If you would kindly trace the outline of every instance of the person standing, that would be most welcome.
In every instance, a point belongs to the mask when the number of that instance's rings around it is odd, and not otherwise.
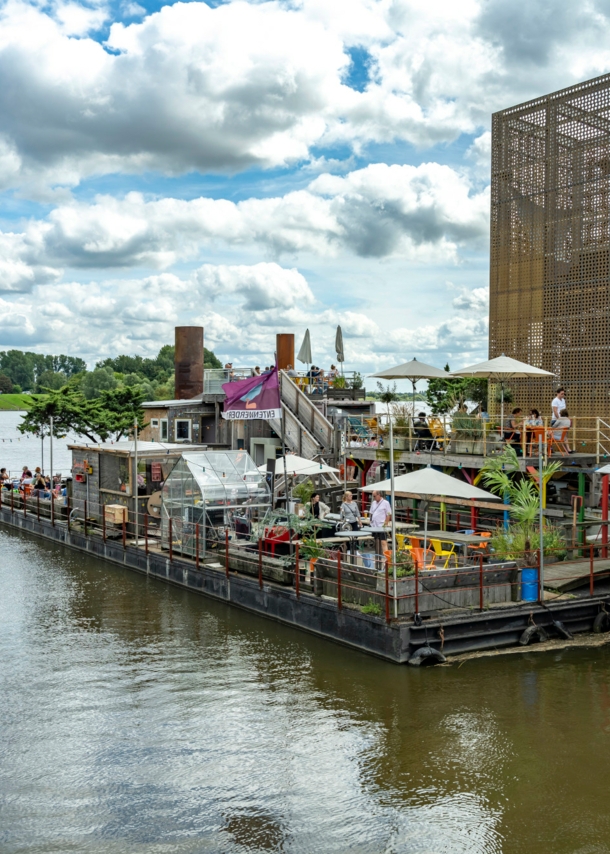
[[[565,391],[563,387],[561,387],[557,390],[555,398],[552,401],[552,407],[551,426],[553,426],[554,422],[562,417],[561,413],[568,407],[565,398]]]
[[[386,528],[392,517],[392,509],[390,503],[385,499],[380,491],[377,490],[373,492],[373,500],[370,507],[370,523],[372,528]],[[375,541],[375,547],[377,566],[378,571],[381,571],[383,566],[382,555],[384,548],[383,544],[387,541],[387,533],[384,531],[378,531],[373,533],[373,537]]]
[[[361,515],[357,503],[353,501],[353,496],[352,492],[348,491],[343,495],[343,503],[341,504],[340,513],[342,519],[350,524],[351,529],[354,531],[358,530],[361,526]]]

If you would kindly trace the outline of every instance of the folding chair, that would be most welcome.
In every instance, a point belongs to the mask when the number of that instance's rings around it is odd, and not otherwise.
[[[432,549],[426,549],[424,561],[424,548],[413,548],[412,553],[413,559],[418,569],[419,570],[426,569],[424,570],[435,569],[435,561],[437,556]]]
[[[447,541],[442,541],[439,539],[430,539],[430,543],[434,551],[436,556],[440,559],[446,558],[443,568],[447,569],[450,561],[453,556],[456,568],[458,565],[458,557],[455,548],[455,544]],[[443,549],[443,545],[448,545],[452,548],[448,550]]]
[[[561,433],[559,438],[555,438],[555,430],[551,427],[547,433],[547,450],[548,456],[552,456],[552,451],[553,447],[557,448],[562,456],[568,456],[567,443],[567,435],[570,428],[569,427],[565,427],[561,429]]]
[[[411,551],[412,547],[411,543],[407,543],[407,539],[406,535],[397,533],[396,538],[397,549],[404,551]]]
[[[489,553],[489,548],[490,544],[489,541],[492,535],[492,532],[474,532],[473,530],[472,535],[480,536],[482,540],[481,544],[471,544],[467,546],[467,550],[470,551],[479,552],[483,554]]]

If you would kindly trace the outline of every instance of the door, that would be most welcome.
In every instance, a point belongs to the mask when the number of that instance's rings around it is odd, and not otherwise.
[[[201,444],[212,444],[216,443],[216,433],[215,414],[202,416],[201,421]]]

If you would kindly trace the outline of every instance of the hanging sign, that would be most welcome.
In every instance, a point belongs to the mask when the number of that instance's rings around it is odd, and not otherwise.
[[[226,395],[222,416],[226,420],[277,419],[281,418],[281,407],[278,372],[277,367],[258,376],[223,384],[222,388]]]

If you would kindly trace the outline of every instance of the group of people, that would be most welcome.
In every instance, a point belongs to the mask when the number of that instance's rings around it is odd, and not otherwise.
[[[19,478],[12,478],[4,467],[0,469],[0,485],[3,489],[11,491],[17,489],[22,493],[45,499],[50,499],[52,492],[57,498],[63,491],[60,475],[56,475],[53,479],[53,486],[51,486],[51,477],[43,474],[40,467],[36,467],[33,473],[28,466],[23,466],[21,474]]]
[[[523,429],[526,433],[526,443],[530,445],[535,435],[533,428],[544,426],[544,420],[537,409],[532,408],[527,418],[520,407],[515,407],[509,417],[505,420],[504,429],[504,440],[517,448],[521,447]],[[569,445],[568,431],[572,424],[567,408],[565,397],[565,388],[560,387],[551,403],[551,410],[550,427],[553,438],[568,455],[575,452]]]
[[[374,491],[368,517],[366,521],[374,529],[386,528],[391,521],[392,515],[391,506],[389,502],[380,491]],[[362,528],[364,521],[358,503],[354,500],[352,491],[345,491],[339,513],[341,521],[348,524],[354,532]],[[313,518],[323,521],[330,511],[328,505],[321,501],[319,493],[314,491],[310,500],[310,511]],[[387,540],[387,534],[383,531],[377,530],[373,535],[376,539]],[[333,526],[332,533],[340,533]]]

